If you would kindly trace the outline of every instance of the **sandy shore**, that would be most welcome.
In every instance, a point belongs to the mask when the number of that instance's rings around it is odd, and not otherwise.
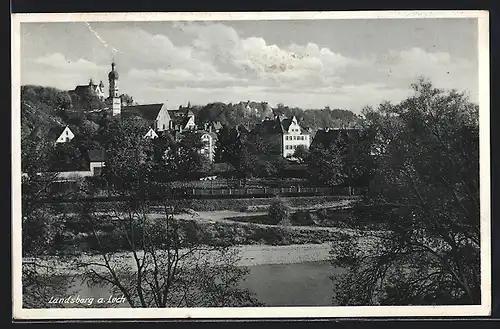
[[[252,266],[268,264],[288,264],[329,260],[330,243],[323,244],[308,244],[279,246],[259,245],[253,245],[235,246],[230,248],[238,250],[241,258],[237,263],[238,266]],[[37,259],[36,263],[56,269],[56,274],[77,274],[81,272],[69,262],[54,256],[41,259]],[[114,262],[129,266],[135,268],[134,260],[130,252],[113,253]],[[99,256],[81,256],[78,260],[87,263],[102,263],[103,259]],[[217,254],[210,251],[196,255],[199,257],[210,261],[211,257]],[[30,264],[34,259],[23,259],[23,263]],[[104,268],[96,266],[95,270],[99,271]]]
[[[308,262],[315,261],[323,261],[329,259],[330,243],[325,243],[323,244],[312,244],[292,245],[280,246],[258,245],[249,245],[240,247],[242,257],[238,265],[247,266],[270,264],[287,264]]]

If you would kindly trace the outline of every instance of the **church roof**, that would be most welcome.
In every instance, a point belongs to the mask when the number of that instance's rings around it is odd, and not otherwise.
[[[135,105],[122,107],[121,111],[121,115],[123,118],[127,118],[135,116],[139,116],[144,119],[149,121],[153,121],[157,119],[158,114],[164,105],[164,103],[156,103],[158,104]]]

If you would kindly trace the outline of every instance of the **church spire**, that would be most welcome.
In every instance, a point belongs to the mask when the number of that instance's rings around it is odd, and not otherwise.
[[[112,69],[109,73],[108,75],[109,85],[109,97],[112,102],[112,109],[113,115],[119,115],[121,112],[121,101],[119,95],[118,81],[119,77],[118,73],[115,68],[116,66],[114,59],[113,60],[111,64]]]

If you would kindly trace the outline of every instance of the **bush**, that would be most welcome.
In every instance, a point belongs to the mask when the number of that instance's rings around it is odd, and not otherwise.
[[[268,206],[272,201],[272,199],[266,198],[230,198],[226,199],[198,199],[172,200],[171,203],[175,203],[177,208],[190,208],[196,211],[206,211],[229,210],[239,211],[243,212],[248,211],[266,211]],[[339,201],[343,199],[337,196],[336,196],[310,196],[306,197],[292,197],[280,198],[293,207],[301,207],[324,203],[326,202]]]
[[[273,223],[273,224],[277,224],[281,223],[285,224],[290,223],[290,214],[291,210],[290,206],[280,199],[275,199],[277,200],[273,201],[269,207],[268,211],[268,215]]]
[[[314,222],[312,216],[312,212],[307,210],[305,211],[299,211],[294,214],[293,213],[292,219],[293,223],[300,226],[307,226],[314,225]]]

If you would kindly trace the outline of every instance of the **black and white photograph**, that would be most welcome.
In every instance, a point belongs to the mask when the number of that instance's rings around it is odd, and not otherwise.
[[[202,13],[14,14],[12,37],[12,158],[13,314],[19,318],[264,317],[463,316],[489,315],[491,308],[488,13],[480,11],[442,12]]]

